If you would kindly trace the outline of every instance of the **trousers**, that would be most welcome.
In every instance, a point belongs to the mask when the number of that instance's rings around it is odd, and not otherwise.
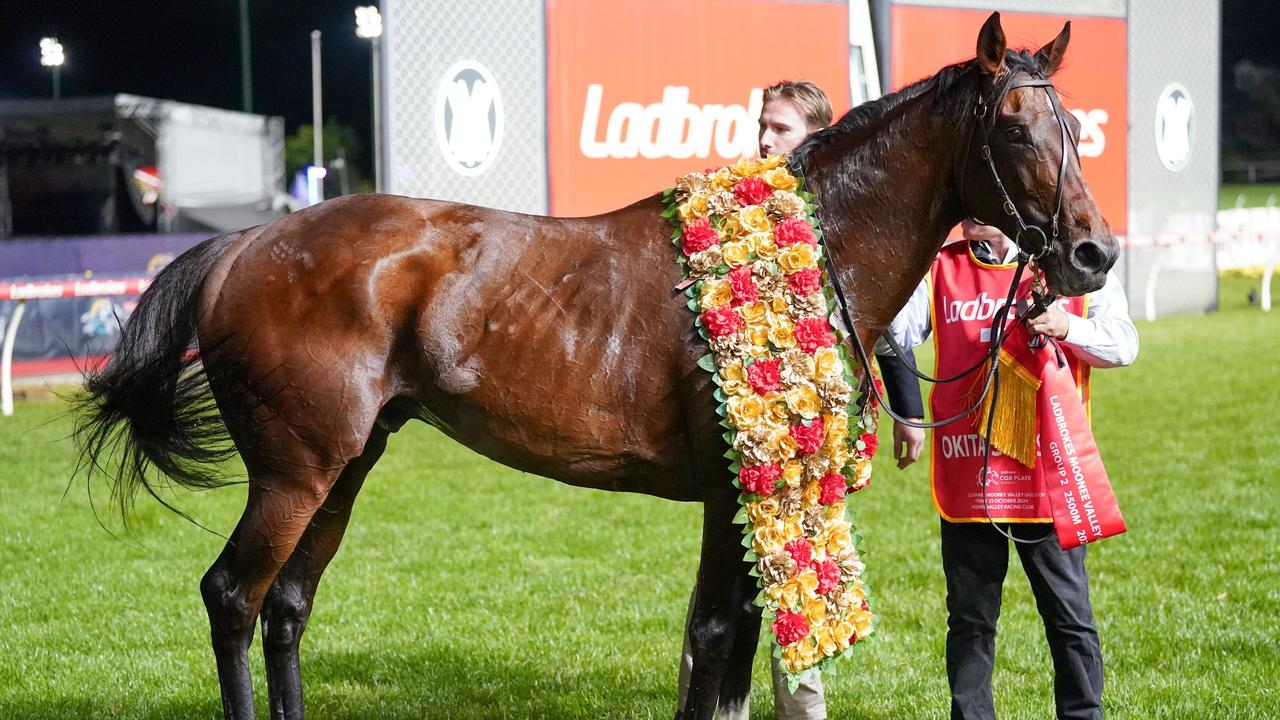
[[[946,646],[946,666],[952,696],[951,715],[952,720],[993,720],[995,716],[991,685],[995,654],[996,623],[1001,609],[1002,589],[1009,561],[1008,540],[988,523],[953,523],[942,520],[941,551],[947,589],[948,628]],[[1054,665],[1054,689],[1057,718],[1073,720],[1098,720],[1102,719],[1103,662],[1088,591],[1088,581],[1085,566],[1085,546],[1063,551],[1050,524],[1015,523],[1005,526],[1015,538],[1043,540],[1033,544],[1015,543],[1017,551],[1035,598]]]

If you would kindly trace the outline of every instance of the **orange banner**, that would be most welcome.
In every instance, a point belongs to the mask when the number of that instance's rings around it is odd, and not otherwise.
[[[1099,207],[1116,235],[1127,230],[1127,47],[1126,22],[1122,19],[1001,12],[1001,21],[1009,46],[1036,49],[1054,38],[1068,19],[1072,22],[1071,37],[1064,63],[1053,79],[1065,106],[1081,123],[1079,148],[1084,174]],[[978,31],[991,12],[985,11],[897,6],[892,9],[892,75],[895,90],[937,72],[941,67],[974,57]]]
[[[680,174],[721,166],[756,152],[762,89],[778,80],[804,78],[816,82],[830,95],[837,118],[848,106],[848,12],[846,3],[751,0],[712,0],[696,3],[679,0],[547,0],[548,92],[548,150],[551,214],[561,216],[593,214],[617,208],[669,187]]]

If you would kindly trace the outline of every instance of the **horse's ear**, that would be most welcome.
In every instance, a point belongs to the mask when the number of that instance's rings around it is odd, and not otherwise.
[[[976,57],[979,65],[989,76],[996,77],[1003,71],[1005,63],[1006,39],[1000,23],[1000,12],[993,12],[983,25],[978,36]]]
[[[1050,78],[1058,69],[1066,51],[1070,37],[1070,21],[1066,21],[1062,30],[1055,39],[1038,50],[1035,55],[1044,76]]]

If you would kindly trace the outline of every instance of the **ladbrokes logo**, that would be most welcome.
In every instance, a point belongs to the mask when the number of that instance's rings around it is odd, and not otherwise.
[[[992,298],[985,292],[981,292],[976,298],[968,301],[953,300],[943,295],[943,311],[944,323],[949,324],[962,321],[987,320],[993,317],[996,311],[1005,304],[1005,298]]]
[[[471,176],[482,174],[498,154],[502,139],[504,121],[501,97],[497,83],[487,68],[475,61],[461,61],[450,68],[445,74],[437,93],[436,112],[436,133],[439,146],[448,164],[460,174]]]
[[[587,91],[579,139],[579,147],[583,155],[591,159],[610,158],[709,158],[713,150],[721,158],[733,160],[756,153],[758,120],[762,104],[762,88],[752,88],[745,105],[698,104],[690,103],[690,89],[684,86],[664,86],[661,101],[646,105],[635,102],[622,102],[611,108],[606,122],[601,123],[604,85],[589,84]]]

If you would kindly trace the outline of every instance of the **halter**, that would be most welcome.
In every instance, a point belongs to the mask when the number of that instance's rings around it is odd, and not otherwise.
[[[975,120],[965,150],[958,180],[959,195],[963,207],[965,200],[964,188],[970,151],[978,134],[978,128],[983,127],[979,152],[1000,195],[1004,213],[1013,219],[1017,226],[1014,242],[1034,260],[1054,251],[1058,237],[1064,183],[1068,161],[1067,148],[1071,147],[1078,159],[1078,149],[1071,137],[1062,106],[1051,82],[1037,72],[1028,79],[1006,84],[994,90],[993,102],[981,98],[974,110]],[[1010,91],[1025,87],[1043,87],[1061,133],[1061,157],[1055,190],[1054,209],[1050,218],[1048,234],[1040,225],[1028,225],[1009,195],[995,164],[990,145],[990,136],[995,127],[1000,109]],[[965,216],[977,224],[991,224],[979,219],[972,213],[966,211]],[[1026,241],[1035,241],[1033,235],[1038,235],[1038,247],[1034,247]]]

